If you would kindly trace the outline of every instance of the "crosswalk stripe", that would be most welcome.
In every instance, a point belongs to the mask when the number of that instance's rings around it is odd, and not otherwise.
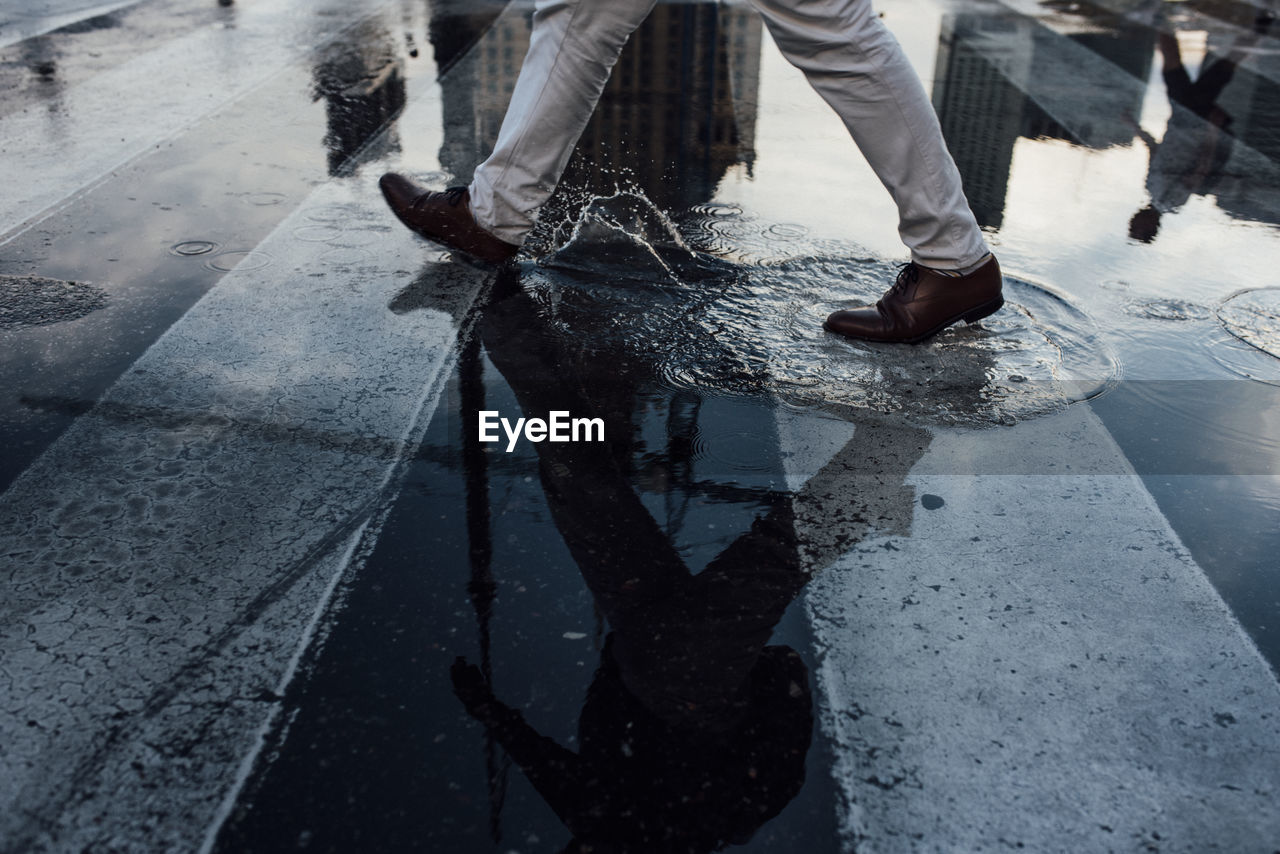
[[[892,439],[862,447],[853,426],[783,417],[779,426],[794,488],[832,459],[875,471],[878,459],[906,455],[910,473],[847,479],[828,499],[860,518],[879,520],[856,547],[818,575],[805,597],[820,660],[821,723],[836,747],[835,771],[845,851],[979,850],[998,843],[1034,851],[1128,849],[1147,839],[1164,851],[1267,850],[1280,833],[1275,801],[1280,781],[1280,683],[1184,547],[1095,414],[1083,405],[999,431],[935,431],[921,454],[915,433],[895,447]],[[818,542],[825,524],[799,516],[801,542]],[[1012,458],[1049,475],[1000,475]]]
[[[446,262],[422,268],[422,243],[390,220],[372,179],[356,178],[325,183],[139,359],[92,412],[83,416],[0,497],[0,536],[8,595],[0,605],[0,660],[23,695],[0,711],[0,738],[7,746],[0,775],[0,839],[19,848],[119,846],[149,825],[147,845],[184,847],[213,820],[219,797],[233,786],[313,627],[368,525],[392,497],[400,468],[434,410],[454,355],[457,319],[437,309],[395,313],[387,307],[416,271],[423,288],[457,294],[463,306],[486,281],[487,272]],[[402,120],[426,127],[439,120],[440,95],[433,81],[417,81]],[[313,242],[318,225],[335,232],[326,243]]]

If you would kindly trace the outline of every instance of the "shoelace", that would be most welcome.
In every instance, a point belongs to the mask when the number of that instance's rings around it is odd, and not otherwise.
[[[442,194],[445,198],[446,202],[452,207],[457,207],[461,201],[463,196],[469,189],[465,186],[456,186],[445,189]],[[416,210],[424,200],[428,199],[433,194],[430,192],[424,192],[413,201],[412,207]]]
[[[910,284],[917,282],[919,278],[919,267],[913,262],[908,262],[903,264],[899,265],[899,271],[894,283],[891,287],[889,293],[894,294],[900,293]]]

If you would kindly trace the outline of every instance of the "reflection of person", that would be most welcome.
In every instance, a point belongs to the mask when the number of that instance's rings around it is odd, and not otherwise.
[[[812,727],[812,704],[806,667],[793,649],[767,644],[776,624],[813,572],[847,549],[871,520],[901,515],[899,491],[889,489],[886,508],[860,510],[856,501],[831,500],[841,478],[856,470],[890,434],[871,426],[796,495],[772,495],[765,502],[769,510],[695,575],[629,484],[630,440],[614,431],[607,443],[537,443],[541,480],[552,517],[611,630],[579,720],[578,749],[570,750],[537,733],[518,712],[498,700],[478,669],[460,660],[453,668],[454,689],[468,710],[500,743],[575,836],[567,851],[710,851],[745,840],[786,806],[801,788]],[[516,274],[511,270],[499,280],[498,297],[480,322],[489,360],[507,380],[527,416],[557,410],[604,418],[612,426],[628,424],[645,368],[639,360],[571,352],[546,330],[534,299],[510,285]],[[880,448],[894,479],[900,480],[928,440],[924,430],[898,427],[904,458]],[[797,522],[832,533],[807,543],[802,557],[795,533]]]
[[[903,51],[872,10],[869,0],[754,0],[780,49],[839,115],[899,208],[899,232],[913,259],[876,306],[836,312],[826,322],[827,329],[853,337],[889,341],[921,340],[962,319],[972,323],[1002,306],[1000,273],[963,195],[960,176],[946,148],[936,116]],[[403,222],[418,233],[490,262],[513,258],[561,176],[627,39],[652,8],[655,0],[537,0],[529,49],[492,154],[476,170],[470,186],[432,193],[395,173],[384,174],[380,185],[392,209]]]
[[[615,432],[607,443],[537,443],[542,482],[553,519],[611,629],[581,715],[577,748],[571,751],[543,736],[494,696],[478,669],[459,661],[452,670],[457,695],[505,749],[576,838],[568,851],[711,851],[748,838],[795,796],[801,786],[812,727],[812,704],[806,666],[791,648],[765,645],[784,610],[808,580],[799,567],[789,500],[776,496],[771,510],[695,576],[626,480],[630,441]],[[546,334],[532,298],[515,288],[487,310],[481,322],[486,350],[528,414],[562,409],[590,417],[603,415],[611,425],[627,423],[639,379],[630,362],[612,359],[579,361]]]
[[[1174,212],[1188,201],[1192,194],[1203,195],[1212,191],[1231,153],[1234,138],[1228,132],[1233,120],[1217,103],[1226,86],[1230,83],[1245,49],[1254,41],[1253,37],[1238,41],[1228,55],[1215,60],[1202,69],[1194,81],[1183,64],[1176,36],[1162,31],[1157,38],[1163,65],[1163,76],[1172,111],[1163,139],[1158,144],[1150,134],[1139,128],[1138,135],[1151,152],[1146,186],[1151,202],[1130,219],[1129,237],[1148,244],[1154,240],[1163,214]],[[1271,17],[1260,14],[1255,29],[1262,34],[1270,24]]]
[[[743,691],[743,716],[723,733],[676,727],[651,714],[625,685],[614,653],[616,638],[608,639],[580,717],[577,752],[568,749],[535,731],[518,711],[498,701],[476,667],[459,660],[452,669],[455,691],[470,713],[490,731],[575,838],[565,850],[575,852],[679,852],[683,854],[715,851],[731,843],[743,843],[793,799],[803,782],[804,763],[812,731],[812,704],[805,666],[794,651],[777,645],[763,649]]]

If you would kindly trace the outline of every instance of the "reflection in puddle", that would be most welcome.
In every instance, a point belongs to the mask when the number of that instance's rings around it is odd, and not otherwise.
[[[374,158],[382,152],[369,145],[390,117],[402,110],[406,102],[406,87],[394,40],[380,22],[370,19],[356,25],[350,39],[337,40],[323,48],[314,67],[314,94],[325,101],[327,129],[324,141],[330,175],[349,175],[361,162]],[[383,142],[394,149],[397,142],[392,138]]]
[[[744,406],[742,427],[697,431],[700,403],[690,391],[659,387],[661,349],[633,353],[629,338],[566,335],[559,321],[540,309],[540,289],[522,286],[547,271],[530,266],[501,278],[478,323],[486,353],[527,416],[559,410],[598,416],[617,428],[607,442],[534,445],[547,510],[609,630],[578,718],[576,741],[565,746],[544,734],[518,707],[498,698],[484,644],[478,667],[461,658],[452,667],[453,693],[520,770],[575,838],[566,851],[711,851],[749,840],[794,800],[803,785],[814,720],[808,668],[795,649],[770,641],[783,614],[812,577],[872,530],[909,530],[915,492],[903,479],[930,443],[923,428],[869,421],[798,492],[741,489],[739,472],[778,473],[781,452],[770,406]],[[645,447],[636,428],[656,405],[668,413],[666,476],[661,479],[666,515],[657,516],[635,488],[635,452]],[[470,495],[468,532],[479,539],[500,524],[480,501],[490,463],[464,425],[463,443]],[[690,523],[687,498],[718,486],[723,501],[749,513],[745,528]],[[471,595],[485,627],[492,607],[490,550],[473,539]],[[475,343],[460,356],[461,411],[469,413],[486,404]],[[692,464],[697,460],[727,466],[728,480],[718,481],[704,464],[695,478]],[[691,550],[708,553],[700,571],[690,560]],[[659,281],[668,267],[653,265]]]

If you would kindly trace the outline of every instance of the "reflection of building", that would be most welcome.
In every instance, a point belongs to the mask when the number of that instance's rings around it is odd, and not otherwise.
[[[564,183],[603,189],[613,188],[622,172],[663,207],[681,207],[707,199],[729,166],[754,162],[755,105],[759,75],[761,23],[757,15],[745,9],[706,4],[659,4],[627,43],[598,106],[582,136]],[[529,43],[530,18],[506,14],[487,30],[473,49],[441,78],[445,105],[445,139],[441,153],[441,163],[459,182],[468,180],[475,167],[492,148]]]
[[[332,42],[321,51],[313,72],[315,97],[324,99],[327,119],[326,147],[330,174],[347,173],[358,163],[354,160],[369,141],[405,105],[406,93],[400,65],[391,36],[381,26],[367,22],[354,30],[349,37]]]
[[[522,64],[529,47],[531,31],[531,21],[525,17],[515,18],[508,16],[499,20],[496,25],[476,47],[474,105],[476,144],[482,155],[491,150],[496,141],[506,107],[509,102]]]
[[[1025,32],[1028,21],[1002,16],[965,14],[945,16],[943,20],[939,41],[933,98],[947,143],[961,173],[970,205],[981,226],[1001,226],[1014,145],[1019,135],[1023,119],[1025,96],[1010,80],[1025,80],[1031,65],[1032,42]]]
[[[1149,28],[1112,18],[1055,20],[1053,29],[1023,15],[965,13],[943,17],[932,98],[945,138],[961,172],[967,195],[980,225],[1001,226],[1014,144],[1019,137],[1063,139],[1095,149],[1132,143],[1152,62],[1154,32]],[[1079,46],[1131,74],[1133,85],[1090,89],[1084,102],[1076,82],[1065,74],[1082,55]]]
[[[760,17],[745,9],[703,4],[660,4],[635,34],[621,56],[598,107],[579,144],[581,159],[578,178],[594,186],[613,184],[618,168],[626,168],[640,187],[662,206],[681,207],[707,200],[729,166],[754,161],[755,88],[758,83],[761,30]]]

